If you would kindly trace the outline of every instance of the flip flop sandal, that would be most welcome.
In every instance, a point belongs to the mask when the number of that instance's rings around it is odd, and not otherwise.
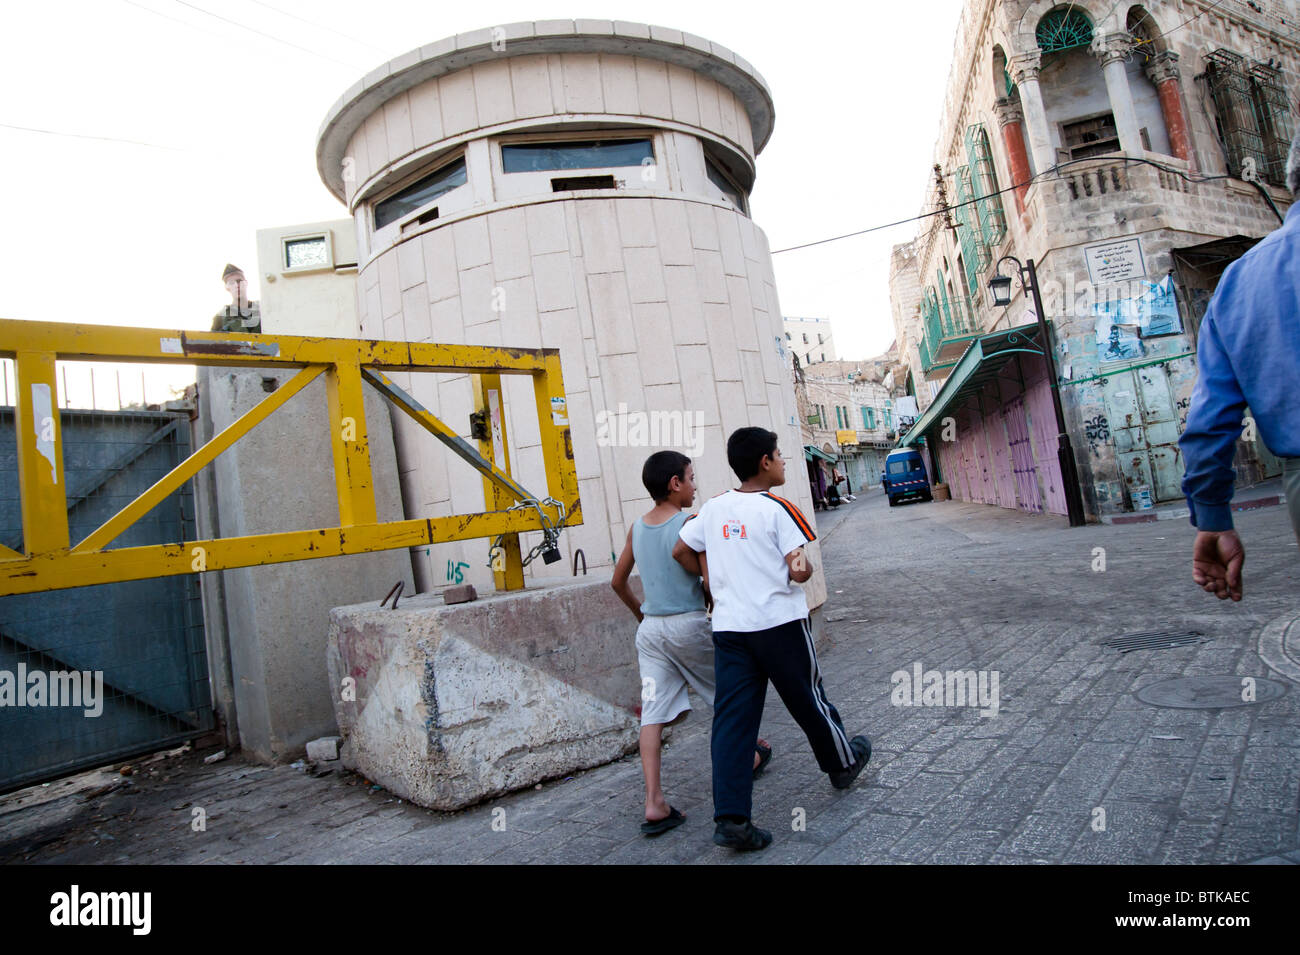
[[[759,765],[753,769],[753,778],[756,779],[761,775],[772,757],[772,749],[768,746],[758,745],[754,748],[759,755],[760,759]]]
[[[685,820],[685,816],[676,809],[670,806],[670,815],[660,820],[642,822],[640,828],[641,832],[648,837],[658,836],[682,824]]]

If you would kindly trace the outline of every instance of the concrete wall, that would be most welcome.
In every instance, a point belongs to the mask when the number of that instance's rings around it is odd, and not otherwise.
[[[356,338],[359,332],[356,298],[356,275],[357,253],[355,226],[351,219],[260,229],[257,233],[258,266],[261,294],[260,305],[263,333]],[[285,239],[307,239],[318,236],[325,237],[330,254],[326,263],[317,268],[290,268],[286,262],[284,244]]]
[[[374,554],[318,559],[207,573],[201,576],[218,708],[237,725],[239,746],[258,759],[275,762],[296,758],[310,739],[335,733],[333,693],[326,674],[325,647],[330,607],[381,597],[400,579],[412,588],[410,564],[405,551],[387,551]],[[339,526],[323,377],[318,379],[200,472],[197,494],[201,537],[228,537]],[[196,425],[196,444],[204,443],[293,375],[293,370],[257,371],[198,368],[200,418]],[[367,394],[365,407],[379,520],[401,520],[402,514],[388,408],[378,396]]]
[[[332,684],[349,689],[336,697],[337,720],[345,739],[344,762],[402,797],[428,807],[449,810],[569,772],[607,762],[635,748],[639,727],[640,683],[634,646],[635,622],[604,579],[553,586],[545,590],[494,594],[473,603],[447,607],[431,594],[400,602],[398,610],[379,609],[376,602],[335,608],[330,615],[328,661]],[[695,719],[708,718],[707,707]]]

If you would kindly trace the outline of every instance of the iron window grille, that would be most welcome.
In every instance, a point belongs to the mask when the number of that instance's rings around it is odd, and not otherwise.
[[[1007,224],[1002,202],[988,134],[982,124],[975,124],[968,127],[966,133],[966,147],[974,182],[974,188],[979,200],[976,207],[978,212],[983,243],[991,249],[996,248],[1006,236]]]
[[[1251,165],[1262,176],[1267,174],[1269,163],[1252,89],[1251,78],[1247,73],[1245,57],[1224,49],[1219,49],[1207,55],[1206,77],[1215,106],[1220,137],[1226,149],[1229,174],[1238,178],[1244,178],[1243,174]]]
[[[1250,69],[1252,96],[1266,159],[1264,174],[1268,182],[1280,185],[1286,185],[1286,162],[1293,133],[1293,124],[1281,70],[1266,64],[1255,63]]]
[[[958,204],[953,211],[961,250],[962,265],[967,284],[967,297],[972,300],[979,300],[980,272],[991,264],[991,252],[983,242],[979,230],[979,221],[974,199],[971,175],[968,165],[957,168],[955,175]]]
[[[1093,27],[1085,13],[1072,5],[1066,8],[1054,10],[1046,14],[1039,22],[1036,32],[1036,37],[1039,48],[1045,53],[1063,52],[1080,47],[1086,47],[1091,43],[1093,36]]]
[[[964,291],[968,310],[973,313],[974,303],[981,300],[981,276],[992,264],[993,254],[1005,237],[1007,230],[1006,217],[1002,205],[988,137],[982,124],[973,124],[966,129],[965,140],[968,165],[958,167],[953,176],[958,203],[953,212],[961,253],[961,263],[966,282]]]

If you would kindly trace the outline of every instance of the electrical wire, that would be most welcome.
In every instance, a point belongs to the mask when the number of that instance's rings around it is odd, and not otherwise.
[[[221,36],[215,31],[206,29],[196,24],[180,18],[172,16],[132,0],[123,0],[123,2],[142,10],[212,36]]]
[[[38,128],[29,127],[6,123],[0,123],[0,128],[10,129],[19,131],[64,137],[118,143],[174,151],[187,151],[180,147],[171,146],[122,138],[90,135]]]
[[[247,25],[212,12],[184,0],[173,0],[173,2],[231,25],[316,57],[356,70],[363,70],[364,68],[315,51],[308,48]]]
[[[1167,31],[1152,38],[1151,43],[1168,36],[1206,14],[1212,11],[1223,4],[1227,0],[1216,0],[1210,6],[1194,15],[1176,26]],[[1146,17],[1150,16],[1148,11]]]
[[[798,250],[870,233],[913,222],[921,221],[942,215],[946,212],[1027,186],[1036,180],[1058,172],[1066,166],[1100,157],[1090,157],[1089,159],[1071,160],[1057,164],[1044,172],[1024,181],[962,203],[947,206],[943,209],[845,234],[772,251],[772,255]],[[1200,183],[1233,178],[1229,175],[1192,178],[1182,171],[1148,159],[1136,157],[1124,157],[1123,163],[1142,163],[1151,165],[1182,178],[1189,183]],[[1166,37],[1220,6],[1226,0],[1216,0],[1213,4],[1174,27],[1152,38],[1150,42]],[[1144,20],[1151,15],[1147,11]]]
[[[837,241],[939,216],[954,209],[976,204],[984,200],[1026,187],[1036,181],[1050,177],[1065,178],[1058,174],[1063,168],[1078,163],[1093,162],[1106,157],[1089,157],[1062,162],[1026,180],[978,197],[927,213],[849,233],[775,250],[772,255],[798,250]],[[1204,177],[1193,177],[1180,170],[1152,160],[1140,157],[1116,157],[1126,165],[1136,163],[1151,165],[1195,184],[1233,178],[1229,174]]]
[[[385,53],[386,51],[364,41],[315,21],[302,17],[260,0],[251,0],[251,2],[285,16],[329,32],[381,54]]]

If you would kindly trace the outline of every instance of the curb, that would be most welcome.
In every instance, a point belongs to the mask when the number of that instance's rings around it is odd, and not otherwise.
[[[1190,509],[1184,507],[1157,509],[1152,513],[1107,515],[1100,516],[1101,523],[1115,525],[1146,523],[1153,523],[1160,520],[1185,519],[1190,517]],[[1283,505],[1287,501],[1284,493],[1267,497],[1233,503],[1230,508],[1234,512],[1244,511]]]
[[[1300,662],[1288,652],[1288,648],[1293,653],[1300,651],[1300,645],[1296,645],[1296,638],[1300,636],[1300,616],[1282,616],[1271,621],[1260,634],[1257,652],[1261,659],[1270,669],[1296,683],[1300,683]]]

